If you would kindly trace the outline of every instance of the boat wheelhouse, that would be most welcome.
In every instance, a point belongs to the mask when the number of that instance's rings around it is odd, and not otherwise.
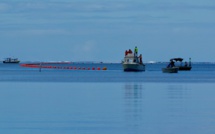
[[[7,58],[2,62],[5,63],[19,63],[20,61],[19,62],[18,58]]]

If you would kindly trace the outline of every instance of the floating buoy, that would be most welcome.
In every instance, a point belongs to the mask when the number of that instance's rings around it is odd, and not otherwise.
[[[102,70],[107,70],[107,68],[105,67],[103,67]]]
[[[105,67],[102,68],[98,67],[91,67],[93,68],[89,67],[88,68],[86,67],[79,67],[65,66],[42,66],[41,64],[35,63],[37,64],[21,64],[19,65],[23,67],[36,68],[40,68],[55,69],[72,69],[77,70],[75,69],[80,70],[107,70],[107,68]]]

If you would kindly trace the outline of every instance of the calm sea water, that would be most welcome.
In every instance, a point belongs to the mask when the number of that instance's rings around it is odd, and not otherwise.
[[[107,67],[107,71],[97,70],[80,70],[58,69],[43,69],[39,73],[39,69],[25,68],[17,64],[13,65],[7,64],[0,64],[0,133],[5,134],[111,134],[189,134],[193,133],[198,134],[215,134],[215,89],[215,64],[207,63],[194,63],[191,71],[180,72],[176,74],[166,74],[161,72],[161,68],[166,66],[166,64],[147,64],[145,72],[123,72],[120,64],[79,64],[67,64],[57,65],[65,67],[69,66],[102,68]]]

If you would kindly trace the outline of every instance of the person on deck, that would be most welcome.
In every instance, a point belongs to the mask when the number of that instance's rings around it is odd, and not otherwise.
[[[125,53],[125,57],[128,53],[128,52],[126,49]]]
[[[128,52],[130,54],[132,54],[132,50],[130,48]]]
[[[136,45],[134,51],[134,56],[137,56],[138,54],[138,49]]]
[[[166,67],[171,68],[175,66],[175,65],[174,61],[171,60],[168,66]]]
[[[185,61],[185,67],[189,66],[188,65],[187,61],[186,63]]]
[[[140,63],[141,65],[142,63],[142,55],[141,53],[139,57]]]

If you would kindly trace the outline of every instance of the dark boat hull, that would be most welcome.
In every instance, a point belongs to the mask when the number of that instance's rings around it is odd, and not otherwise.
[[[123,64],[124,71],[126,72],[130,72],[134,71],[137,72],[141,71],[145,71],[145,65],[143,64]]]
[[[179,68],[175,67],[171,68],[162,68],[162,72],[165,73],[178,73]]]
[[[19,61],[13,62],[9,62],[3,61],[3,63],[16,64],[21,62]]]
[[[179,70],[182,71],[189,71],[193,68],[191,67],[179,67]]]

